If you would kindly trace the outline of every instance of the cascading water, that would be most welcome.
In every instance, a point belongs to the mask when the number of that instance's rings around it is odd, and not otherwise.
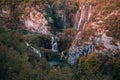
[[[85,29],[86,25],[90,18],[91,17],[92,5],[90,5],[87,17],[88,17],[86,21],[85,19],[85,22],[83,26],[83,29]]]
[[[88,22],[90,18],[92,13],[92,5],[90,5],[88,15]]]
[[[79,11],[78,10],[75,16],[75,23],[73,27],[75,28],[73,29],[77,29],[78,23],[77,24],[78,19],[78,15]]]
[[[60,55],[60,58],[61,60],[65,57],[64,52],[63,50]]]
[[[64,13],[63,18],[63,28],[66,29],[66,15]]]
[[[51,40],[52,50],[53,52],[57,52],[58,50],[57,42],[55,42],[55,40],[53,36],[52,35]]]
[[[40,51],[41,50],[39,50],[32,46],[28,43],[26,41],[26,46],[31,48],[32,51],[39,55],[40,59],[42,56],[42,55]]]
[[[86,46],[81,49],[79,47],[75,48],[70,48],[69,50],[68,63],[72,65],[76,64],[79,59],[80,56],[86,56],[91,53],[95,50],[95,46],[97,46],[100,41],[102,37],[102,35],[99,35],[95,41],[93,43]]]
[[[53,45],[55,41],[53,35],[51,38],[51,44]]]
[[[81,12],[80,21],[79,19],[77,30],[81,29],[79,28],[83,19],[85,6],[83,6]]]
[[[56,52],[56,54],[60,57],[56,57],[51,60],[48,61],[48,64],[52,65],[50,66],[56,65],[60,65],[64,62],[64,58],[65,56],[63,50],[59,55],[59,52],[57,42],[56,42],[54,37],[52,35],[51,39],[52,51],[55,52]]]
[[[85,29],[85,25],[86,26],[88,21],[89,21],[92,14],[92,5],[89,6],[89,10],[86,9],[87,6],[83,5],[81,9],[80,16],[80,18],[78,20],[79,10],[77,12],[75,17],[75,21],[74,28],[79,31],[81,29]],[[87,15],[86,13],[87,11]]]
[[[92,52],[94,51],[95,45],[96,44],[91,43],[93,44],[89,44],[82,48],[76,47],[74,47],[75,43],[77,40],[76,40],[78,38],[75,38],[75,40],[74,39],[72,46],[73,44],[73,47],[69,49],[68,63],[72,65],[76,64],[79,59],[80,56],[86,56]],[[75,28],[80,32],[78,32],[78,35],[80,35],[82,30],[84,30],[88,22],[89,21],[92,14],[92,5],[89,5],[89,9],[87,11],[87,6],[85,5],[83,5],[81,9],[81,12],[79,21],[77,22],[75,22],[74,27]],[[98,43],[100,39],[99,37],[96,41],[96,43]],[[76,21],[77,21],[78,11],[77,12],[76,17]],[[76,27],[77,23],[78,24],[77,29]],[[78,37],[80,36],[75,36]]]
[[[85,22],[83,26],[83,31],[85,29],[87,22]]]
[[[52,43],[52,50],[53,52],[57,52],[58,51],[58,47],[56,41],[53,45]]]

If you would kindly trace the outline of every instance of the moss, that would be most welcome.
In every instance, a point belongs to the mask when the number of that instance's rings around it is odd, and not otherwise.
[[[47,49],[51,49],[51,40],[50,36],[41,34],[31,34],[30,36],[26,36],[29,43],[34,46],[38,47],[42,47]]]
[[[56,58],[60,58],[60,54],[58,52],[54,52],[50,49],[41,48],[42,53],[44,53],[44,56],[47,60],[51,60]]]

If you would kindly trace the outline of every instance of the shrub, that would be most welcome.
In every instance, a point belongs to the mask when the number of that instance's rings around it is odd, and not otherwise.
[[[70,47],[72,42],[74,38],[77,33],[77,31],[73,29],[69,29],[71,28],[64,30],[62,34],[58,35],[60,38],[58,42],[58,46],[60,51],[64,51],[65,50],[70,48],[68,47]]]

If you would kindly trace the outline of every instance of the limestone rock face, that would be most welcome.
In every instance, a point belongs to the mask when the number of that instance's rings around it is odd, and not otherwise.
[[[33,8],[27,7],[26,8],[24,14],[22,16],[22,20],[23,20],[25,25],[27,29],[33,32],[41,33],[44,34],[48,34],[46,35],[50,34],[49,35],[51,34],[48,29],[48,25],[47,27],[48,23],[48,22],[45,18],[43,14],[37,11],[32,7]]]
[[[108,35],[108,31],[109,32],[111,27],[114,27],[109,23],[108,22],[109,20],[113,20],[111,19],[117,17],[120,15],[120,8],[113,9],[111,12],[112,13],[106,13],[108,15],[103,15],[105,14],[105,11],[103,10],[99,11],[98,14],[95,14],[95,13],[97,10],[96,6],[89,5],[89,7],[85,6],[87,5],[82,5],[77,12],[76,15],[75,23],[74,28],[78,30],[78,32],[73,41],[71,48],[69,50],[68,63],[72,64],[70,65],[76,64],[80,57],[81,56],[86,56],[91,53],[93,52],[101,54],[107,54],[109,56],[113,55],[120,54],[120,40],[118,40],[113,37]],[[118,29],[116,33],[111,33],[114,34],[118,34],[119,32],[119,30]],[[91,19],[92,18],[94,19]]]

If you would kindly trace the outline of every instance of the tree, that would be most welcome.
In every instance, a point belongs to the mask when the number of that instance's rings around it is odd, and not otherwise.
[[[0,46],[0,52],[1,50],[0,57],[0,79],[3,80],[19,80],[28,79],[28,77],[26,77],[31,75],[29,74],[31,71],[32,70],[29,64],[30,63],[27,63],[25,59],[21,57],[19,53],[12,48],[13,49],[10,49],[5,46]]]

